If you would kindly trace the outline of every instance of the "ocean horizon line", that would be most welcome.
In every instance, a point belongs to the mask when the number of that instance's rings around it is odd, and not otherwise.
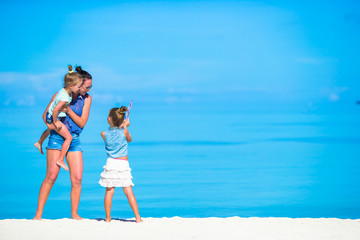
[[[246,141],[215,141],[197,140],[187,141],[179,140],[147,141],[133,141],[130,145],[137,146],[176,146],[207,145],[205,146],[212,145],[241,145],[257,143],[268,142],[297,142],[320,143],[345,143],[347,144],[352,143],[356,144],[360,143],[360,137],[329,137],[326,136],[322,137],[301,137],[295,138],[297,137],[281,138],[271,138],[257,139]],[[87,145],[91,145],[91,146],[100,144],[103,145],[103,142],[99,141],[93,142],[89,142],[83,141]]]

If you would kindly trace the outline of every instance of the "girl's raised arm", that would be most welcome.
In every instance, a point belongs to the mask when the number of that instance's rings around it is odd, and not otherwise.
[[[131,142],[132,140],[131,134],[129,132],[126,126],[123,127],[124,131],[125,137],[127,141],[127,142]]]
[[[83,108],[82,114],[83,115],[79,116],[68,107],[67,113],[69,116],[75,123],[78,127],[83,128],[86,124],[89,116],[90,108],[92,100],[90,95],[89,94],[85,100],[85,102]]]

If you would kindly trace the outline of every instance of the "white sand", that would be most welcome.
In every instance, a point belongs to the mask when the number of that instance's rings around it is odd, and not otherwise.
[[[323,218],[299,218],[295,219],[287,218],[242,218],[238,217],[222,218],[184,218],[174,217],[172,218],[143,218],[144,222],[139,224],[132,222],[118,220],[114,220],[110,223],[94,220],[85,219],[80,221],[68,219],[34,221],[22,219],[10,219],[0,220],[0,239],[8,240],[17,239],[44,239],[48,240],[59,239],[65,240],[112,239],[126,240],[149,239],[159,240],[164,239],[170,240],[177,239],[204,239],[209,240],[214,239],[218,240],[223,239],[227,240],[232,239],[240,240],[272,239],[277,240],[281,239],[292,240],[333,240],[351,240],[349,239],[360,240],[360,219],[354,220],[347,219]]]

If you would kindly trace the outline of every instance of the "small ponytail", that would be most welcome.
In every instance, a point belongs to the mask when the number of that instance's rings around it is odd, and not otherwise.
[[[69,73],[73,73],[74,72],[72,67],[73,66],[69,65],[68,66]]]

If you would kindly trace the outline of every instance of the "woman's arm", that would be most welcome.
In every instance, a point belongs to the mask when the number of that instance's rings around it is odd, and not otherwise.
[[[82,114],[83,115],[79,116],[74,112],[73,112],[69,106],[67,109],[67,113],[69,116],[74,122],[78,127],[83,128],[86,124],[89,116],[90,108],[92,100],[90,95],[88,95],[88,96],[85,100],[85,102],[83,108]]]
[[[124,132],[127,142],[131,142],[132,140],[132,138],[126,126],[126,125],[123,127],[124,131]]]

